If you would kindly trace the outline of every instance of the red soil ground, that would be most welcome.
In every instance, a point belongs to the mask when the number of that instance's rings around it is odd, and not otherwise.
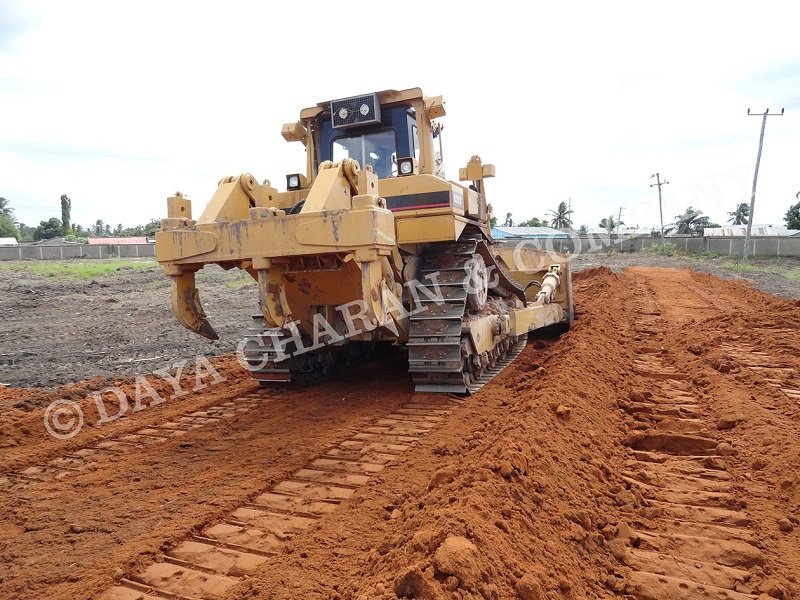
[[[706,562],[668,527],[678,527],[693,540],[710,534],[693,520],[665,523],[654,511],[660,491],[628,476],[642,440],[659,440],[671,421],[643,408],[665,381],[679,381],[692,404],[692,436],[673,435],[661,450],[682,457],[693,443],[708,449],[703,461],[724,478],[745,524],[740,527],[753,553],[752,560],[718,568],[730,570],[729,598],[800,598],[800,407],[792,392],[800,387],[800,304],[760,292],[751,286],[685,270],[632,268],[618,275],[602,267],[575,275],[578,320],[572,330],[559,338],[533,340],[516,361],[479,392],[460,403],[439,424],[307,530],[285,539],[278,552],[219,596],[234,599],[553,598],[678,598],[649,585],[634,557],[641,551],[656,552],[668,561]],[[0,473],[12,473],[0,495],[0,597],[11,599],[96,599],[122,578],[134,578],[176,544],[254,499],[325,452],[410,401],[425,401],[426,395],[414,394],[401,352],[341,378],[303,390],[273,390],[259,396],[264,405],[191,429],[184,435],[102,454],[90,467],[42,482],[14,479],[14,474],[195,412],[252,394],[257,389],[230,355],[212,361],[226,382],[194,391],[195,374],[185,374],[180,384],[189,393],[101,426],[90,392],[105,387],[109,381],[83,382],[51,391],[0,389],[0,401],[26,399],[0,416]],[[51,438],[43,427],[45,405],[58,397],[74,400],[85,410],[86,424],[80,434],[65,442]],[[166,398],[173,389],[169,383],[150,376],[153,387]],[[664,376],[638,366],[645,360],[662,368]],[[680,598],[705,597],[689,586]],[[119,381],[132,398],[136,381]],[[736,546],[724,536],[716,545]]]

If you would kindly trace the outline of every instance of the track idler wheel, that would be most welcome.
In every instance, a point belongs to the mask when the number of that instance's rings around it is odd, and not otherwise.
[[[466,283],[467,287],[467,301],[469,309],[474,312],[480,312],[485,306],[488,298],[489,282],[488,270],[483,257],[479,254],[474,254],[467,264],[469,271],[469,276]]]

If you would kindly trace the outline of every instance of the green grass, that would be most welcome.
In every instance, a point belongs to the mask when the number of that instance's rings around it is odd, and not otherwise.
[[[250,273],[243,272],[244,276],[233,280],[234,281],[229,281],[224,284],[226,289],[234,290],[238,290],[250,286],[255,286],[256,284],[255,280],[248,274]]]
[[[783,275],[784,277],[792,281],[796,282],[800,282],[800,269],[785,269]]]
[[[669,256],[674,256],[678,251],[677,247],[674,243],[668,242],[663,243],[665,244],[654,244],[646,247],[645,252],[653,254],[659,254]]]
[[[747,273],[769,273],[778,275],[795,282],[800,282],[800,267],[789,267],[787,268],[769,264],[728,260],[719,265],[724,269],[736,272]]]
[[[78,279],[93,279],[122,273],[126,271],[145,271],[154,269],[158,267],[158,263],[154,261],[133,259],[128,260],[114,259],[79,259],[70,261],[14,261],[0,262],[0,270],[7,270],[28,273],[44,277],[68,277]]]
[[[708,251],[692,251],[687,254],[687,257],[700,260],[707,259],[717,259],[721,257],[721,255],[717,253]]]
[[[733,261],[729,260],[724,262],[720,265],[723,269],[739,272],[772,272],[772,270],[759,265],[756,265],[746,262]]]

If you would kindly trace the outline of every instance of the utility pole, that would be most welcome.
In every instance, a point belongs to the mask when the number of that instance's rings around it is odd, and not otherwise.
[[[650,187],[658,186],[659,206],[660,219],[661,233],[661,245],[663,246],[665,242],[663,218],[662,199],[661,186],[669,184],[669,182],[665,180],[662,182],[660,179],[660,175],[658,172],[650,176],[651,178],[655,177],[657,180],[657,184],[650,184]]]
[[[619,229],[621,224],[622,224],[621,220],[622,212],[624,207],[620,206],[617,224],[617,235],[619,235]]]
[[[747,114],[750,116],[762,116],[762,122],[760,134],[759,145],[755,167],[750,206],[750,212],[747,226],[743,257],[744,261],[749,258],[751,242],[751,232],[754,215],[754,209],[758,174],[763,146],[766,122],[768,116],[781,116],[785,113],[783,107],[780,113],[770,113],[768,108],[764,113],[752,113],[748,107]]]

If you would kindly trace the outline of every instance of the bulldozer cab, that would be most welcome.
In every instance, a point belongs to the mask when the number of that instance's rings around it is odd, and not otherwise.
[[[363,126],[337,127],[330,115],[320,115],[316,122],[319,138],[317,146],[316,166],[327,160],[337,162],[345,158],[355,159],[363,166],[370,164],[380,180],[398,175],[398,157],[415,157],[418,161],[420,152],[418,130],[414,109],[408,106],[400,105],[387,107],[382,110],[380,120]]]
[[[300,122],[284,124],[282,135],[288,141],[302,141],[307,150],[306,178],[309,184],[313,182],[323,165],[328,162],[335,164],[345,159],[355,159],[362,169],[369,165],[380,180],[392,180],[397,177],[413,175],[431,175],[442,178],[441,165],[441,139],[435,140],[442,127],[434,120],[446,115],[442,96],[425,97],[419,87],[405,90],[389,90],[322,102],[301,111]]]

